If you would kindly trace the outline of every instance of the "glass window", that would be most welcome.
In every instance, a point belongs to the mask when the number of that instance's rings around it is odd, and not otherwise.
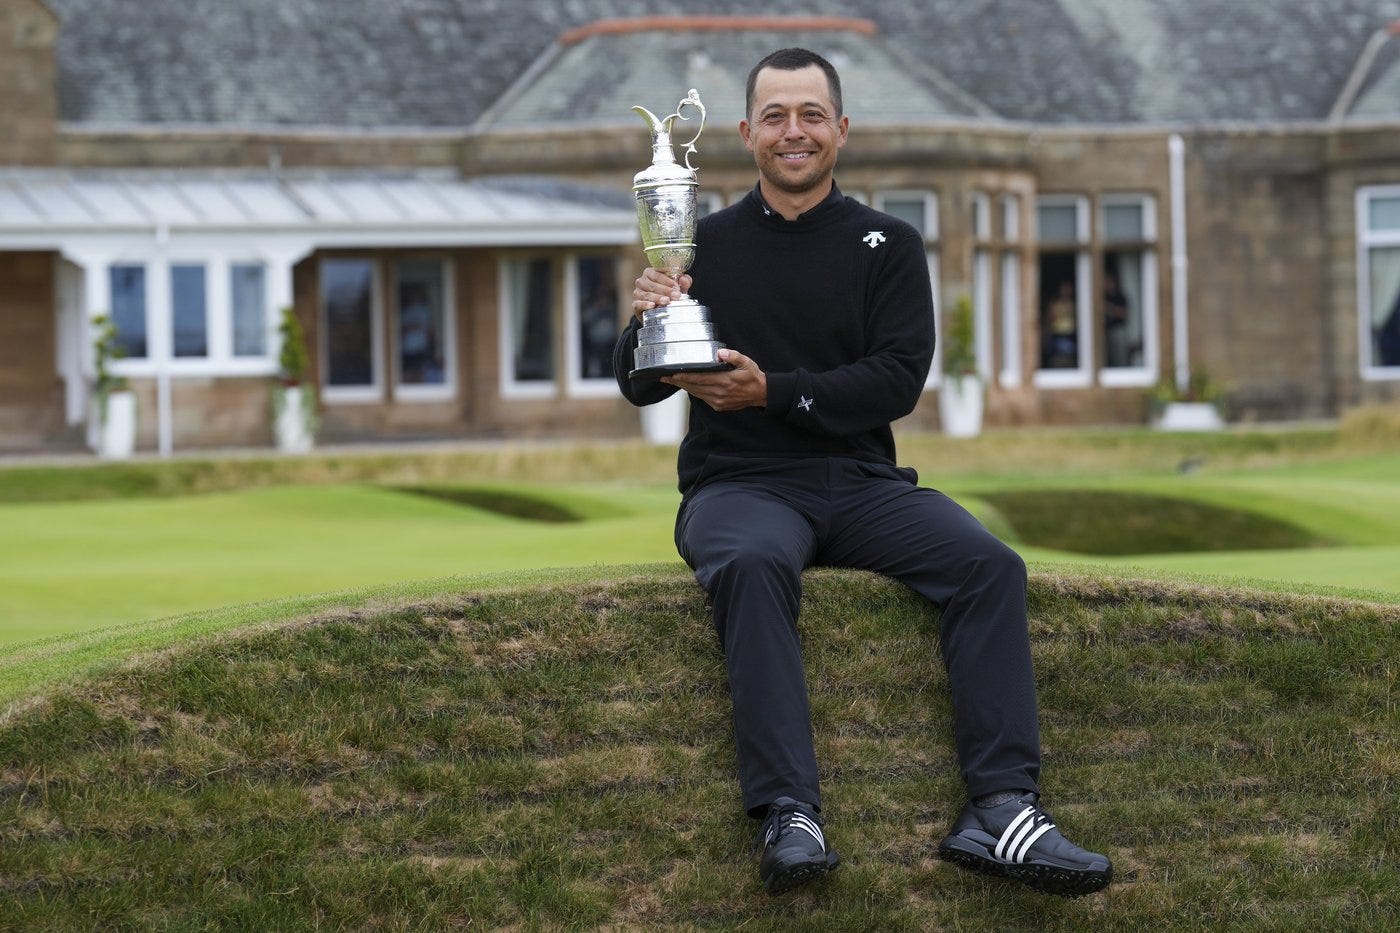
[[[1150,219],[1151,200],[1145,197],[1129,199],[1118,196],[1103,205],[1103,236],[1105,243],[1101,270],[1100,314],[1104,369],[1109,370],[1140,369],[1153,364],[1154,355],[1150,350],[1153,339],[1152,329],[1155,321],[1155,255],[1148,243],[1152,237]]]
[[[1400,231],[1400,195],[1383,197],[1374,197],[1370,199],[1368,217],[1369,230],[1377,232],[1386,231]]]
[[[267,355],[266,267],[259,263],[235,263],[230,266],[230,299],[233,355],[240,357],[257,357]]]
[[[1040,289],[1040,319],[1041,351],[1040,368],[1044,370],[1078,369],[1080,356],[1080,334],[1077,309],[1079,297],[1077,274],[1077,252],[1042,252],[1039,257]]]
[[[541,383],[554,381],[553,313],[554,296],[552,263],[547,259],[512,260],[508,267],[509,308],[508,312],[509,348],[512,381]]]
[[[1011,243],[1020,239],[1020,196],[1008,194],[1000,198],[1002,221],[1002,238]]]
[[[1371,247],[1368,258],[1370,270],[1369,295],[1371,313],[1370,328],[1371,347],[1370,362],[1373,367],[1400,367],[1400,245]]]
[[[112,321],[116,329],[117,341],[125,358],[145,358],[147,354],[147,308],[145,267],[141,265],[112,265],[109,270]]]
[[[321,284],[326,353],[326,383],[328,387],[363,387],[375,385],[377,381],[374,354],[373,301],[373,265],[371,261],[358,259],[327,259],[321,265]]]
[[[1145,239],[1144,209],[1142,203],[1130,204],[1117,203],[1104,205],[1104,240],[1112,242],[1138,242]]]
[[[448,382],[448,337],[447,333],[444,264],[439,261],[402,261],[396,265],[396,289],[398,382],[403,385],[442,386]]]
[[[1009,388],[1021,385],[1021,306],[1020,293],[1021,271],[1019,254],[1007,252],[1001,256],[1001,293],[1002,355],[1001,384]]]
[[[580,378],[610,380],[612,376],[612,351],[619,335],[619,304],[617,286],[617,268],[615,259],[602,257],[590,257],[577,260],[578,298],[577,329],[577,345],[579,349],[578,371]]]
[[[204,357],[208,355],[208,337],[204,265],[171,265],[172,352],[175,357]]]
[[[1037,207],[1037,235],[1040,240],[1046,242],[1077,242],[1081,239],[1077,205],[1071,204],[1042,204]]]
[[[927,198],[921,195],[905,196],[888,195],[880,197],[878,209],[910,224],[927,240],[933,237],[929,215],[929,207]]]

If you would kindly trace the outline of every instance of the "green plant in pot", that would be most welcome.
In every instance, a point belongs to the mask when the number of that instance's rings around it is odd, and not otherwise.
[[[109,459],[129,457],[134,450],[136,427],[136,412],[135,395],[129,388],[126,378],[113,371],[113,363],[125,355],[115,323],[109,315],[102,314],[92,318],[94,361],[93,408],[90,417],[88,443],[101,457]]]
[[[983,419],[984,389],[978,370],[976,354],[974,309],[970,297],[961,294],[954,302],[946,318],[943,336],[943,385],[939,393],[940,416],[944,434],[957,437],[970,437],[980,434]]]
[[[278,383],[273,392],[273,426],[278,448],[285,452],[300,453],[311,449],[316,428],[316,403],[314,389],[307,381],[310,361],[306,346],[304,332],[293,308],[289,306],[282,309],[279,327],[280,342]]]

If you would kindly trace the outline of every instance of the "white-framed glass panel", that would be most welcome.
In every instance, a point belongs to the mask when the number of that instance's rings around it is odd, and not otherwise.
[[[972,232],[975,239],[981,243],[992,239],[991,202],[989,195],[983,192],[974,192],[971,197]]]
[[[231,348],[234,357],[263,357],[268,354],[269,318],[268,314],[267,267],[261,262],[236,262],[229,265]]]
[[[1021,256],[1014,252],[1006,252],[1001,255],[1001,360],[1000,383],[1003,387],[1020,387],[1022,380],[1021,319]]]
[[[1040,356],[1035,377],[1036,385],[1044,387],[1087,387],[1090,383],[1092,348],[1089,241],[1087,198],[1080,196],[1044,196],[1037,201],[1036,220]]]
[[[321,261],[320,274],[324,398],[327,402],[344,401],[377,401],[381,398],[380,355],[381,339],[375,297],[377,276],[374,260],[358,258],[328,258]]]
[[[972,265],[973,279],[972,295],[974,315],[974,350],[978,373],[984,380],[989,379],[992,371],[992,339],[993,268],[991,250],[977,248],[974,252]]]
[[[579,256],[570,258],[567,276],[566,319],[569,389],[571,396],[609,396],[618,393],[612,369],[612,352],[620,333],[620,314],[617,259],[610,256]]]
[[[999,197],[1002,229],[1001,234],[1003,240],[1007,242],[1018,242],[1021,237],[1021,224],[1020,219],[1021,201],[1019,195],[1009,194],[1004,194]]]
[[[546,258],[507,258],[501,262],[501,338],[502,394],[506,397],[552,397],[555,393],[554,263]]]
[[[451,397],[454,385],[455,359],[448,268],[444,261],[433,259],[400,260],[394,264],[392,322],[394,341],[395,398],[405,400],[431,400]]]
[[[206,270],[203,264],[175,263],[170,266],[171,332],[171,351],[174,358],[206,358],[209,354],[208,305],[206,287]]]
[[[943,307],[936,307],[934,317],[935,350],[929,372],[925,384],[925,389],[937,388],[941,383],[942,369],[941,360],[943,344],[942,324]],[[932,294],[937,305],[941,287],[940,283],[941,275],[939,257],[936,251],[929,250],[925,253]]]
[[[1157,364],[1157,274],[1155,202],[1150,196],[1116,195],[1104,197],[1101,207],[1103,257],[1101,270],[1099,320],[1103,354],[1100,382],[1105,385],[1151,385],[1155,379]]]
[[[114,264],[109,267],[110,306],[110,316],[115,328],[117,342],[125,359],[145,359],[148,355],[148,322],[146,268],[140,264]]]
[[[1358,194],[1359,347],[1362,377],[1369,379],[1400,379],[1400,185],[1359,189]]]
[[[875,209],[891,215],[908,223],[915,228],[926,241],[938,240],[937,205],[937,198],[932,192],[916,191],[877,192]]]

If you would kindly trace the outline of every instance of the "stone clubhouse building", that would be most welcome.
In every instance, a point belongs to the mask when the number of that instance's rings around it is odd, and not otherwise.
[[[1400,5],[1393,0],[773,0],[758,17],[740,2],[465,0],[0,0],[0,452],[81,450],[92,406],[93,317],[110,314],[126,356],[114,365],[138,393],[138,450],[163,452],[270,445],[280,309],[292,307],[307,337],[322,441],[638,436],[640,419],[613,386],[608,356],[642,261],[629,184],[650,153],[635,103],[663,115],[693,86],[710,111],[696,160],[706,210],[729,204],[751,189],[756,172],[737,135],[747,69],[768,50],[799,44],[824,54],[841,70],[852,135],[836,170],[841,189],[922,229],[942,328],[960,297],[970,300],[989,426],[1143,423],[1151,388],[1206,375],[1223,387],[1228,417],[1245,422],[1334,417],[1356,405],[1400,400]],[[942,350],[909,425],[937,429]]]

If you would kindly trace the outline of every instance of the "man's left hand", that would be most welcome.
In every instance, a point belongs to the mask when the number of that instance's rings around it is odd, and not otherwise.
[[[718,351],[718,361],[730,364],[734,368],[726,371],[707,373],[681,372],[662,377],[661,381],[678,387],[720,412],[740,410],[751,407],[765,407],[767,397],[766,376],[754,361],[736,350],[726,348]]]

